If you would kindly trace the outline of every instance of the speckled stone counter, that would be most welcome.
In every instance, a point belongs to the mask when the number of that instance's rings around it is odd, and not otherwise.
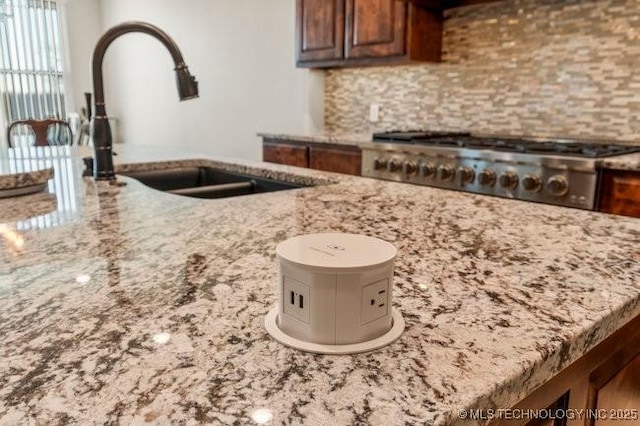
[[[38,185],[46,182],[53,177],[53,168],[46,168],[44,169],[4,174],[0,174],[0,190],[19,188]]]
[[[321,133],[300,135],[281,134],[273,133],[259,133],[258,136],[264,138],[273,140],[290,141],[307,142],[311,143],[332,144],[358,146],[360,145],[358,144],[371,142],[372,136],[371,134],[353,134],[337,132],[325,132]]]
[[[638,153],[634,153],[620,156],[605,158],[600,161],[600,167],[607,169],[618,170],[635,171],[640,172],[640,152],[636,152]]]
[[[69,147],[56,147],[43,149],[43,147],[31,147],[23,149],[12,149],[0,155],[0,199],[8,192],[20,188],[43,186],[51,179],[53,178],[54,172],[51,162],[51,156],[66,155],[70,153]]]
[[[0,232],[0,424],[45,423],[177,423],[246,424],[271,419],[271,424],[455,424],[459,408],[510,407],[640,313],[640,220],[630,218],[266,164],[195,156],[134,152],[118,147],[119,170],[130,170],[177,165],[190,158],[195,162],[319,184],[314,187],[216,200],[199,200],[155,191],[129,178],[120,178],[127,186],[117,187],[68,174],[74,190],[58,202],[66,220],[54,223],[45,219],[3,223]],[[289,349],[268,338],[262,319],[276,301],[276,244],[295,235],[328,231],[361,233],[385,239],[398,247],[394,303],[408,323],[404,335],[392,345],[371,353],[349,356],[310,355]],[[27,195],[16,208],[27,212],[33,205]]]

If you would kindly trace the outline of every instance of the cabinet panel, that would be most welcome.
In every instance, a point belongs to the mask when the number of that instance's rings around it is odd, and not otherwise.
[[[298,62],[342,59],[344,55],[344,0],[297,0],[297,19],[296,23],[297,57]]]
[[[629,216],[640,217],[640,173],[634,172],[604,170],[601,184],[599,210],[604,212]]]
[[[402,55],[406,53],[406,43],[407,3],[400,0],[346,0],[346,14],[347,18],[346,27],[347,40],[346,47],[346,58],[356,58],[379,57]]]
[[[311,146],[309,154],[309,167],[313,169],[355,175],[361,175],[361,152],[359,148],[351,147],[329,147]]]
[[[595,423],[596,426],[609,426],[623,424],[626,426],[640,426],[640,419],[637,418],[640,407],[640,355],[622,369],[607,383],[597,392],[597,408],[607,414],[606,418],[599,418]]]
[[[263,144],[263,161],[268,162],[283,164],[301,167],[309,167],[309,160],[308,147],[296,145],[270,142],[265,141]]]

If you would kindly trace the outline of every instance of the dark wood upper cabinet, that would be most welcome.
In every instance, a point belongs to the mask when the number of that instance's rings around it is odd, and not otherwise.
[[[346,31],[347,37],[345,58],[365,58],[404,55],[406,47],[406,20],[407,4],[401,1],[391,0],[346,0],[346,7]]]
[[[341,60],[344,56],[344,0],[297,0],[297,23],[296,27],[297,57],[298,63],[333,60]]]
[[[297,47],[297,65],[301,67],[327,67],[405,63],[420,61],[439,61],[441,56],[442,26],[442,10],[406,0],[297,0],[297,23],[296,27]]]

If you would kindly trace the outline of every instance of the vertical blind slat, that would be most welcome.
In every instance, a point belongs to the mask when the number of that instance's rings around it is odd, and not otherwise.
[[[21,8],[18,16],[19,20],[18,22],[21,30],[22,40],[22,53],[25,66],[24,70],[34,69],[34,68],[30,60],[29,38],[25,28],[26,16],[28,13],[28,9],[25,10]],[[31,117],[36,117],[36,106],[32,97],[32,88],[31,84],[32,76],[27,74],[24,77],[27,92],[23,94],[28,100],[29,112]]]
[[[64,83],[59,13],[56,0],[0,0],[6,13],[0,14],[0,79],[0,105],[9,123],[18,119],[34,118],[39,119],[52,117],[66,119],[66,104]]]
[[[37,46],[34,50],[34,52],[38,57],[38,68],[36,69],[44,70],[44,59],[42,53],[43,50],[42,45],[41,24],[39,18],[41,8],[38,7],[37,1],[34,1],[33,18],[35,22],[35,37]],[[40,105],[42,109],[41,118],[45,118],[48,110],[46,102],[45,87],[45,77],[41,75],[38,76],[38,81],[40,85],[39,90]]]
[[[17,56],[17,52],[18,48],[17,39],[15,36],[15,24],[13,20],[7,22],[9,31],[9,41],[13,40],[12,47],[13,47],[10,51],[10,70],[20,70],[19,62]],[[14,95],[16,110],[16,115],[19,117],[23,116],[24,107],[23,106],[23,100],[20,95],[22,92],[21,83],[19,80],[19,74],[11,72],[12,79],[11,83]],[[16,82],[16,76],[18,81]],[[19,88],[19,92],[17,95],[18,90]]]
[[[27,28],[28,28],[31,43],[29,44],[31,55],[31,61],[34,70],[38,69],[37,54],[36,56],[37,48],[37,44],[38,40],[36,34],[36,26],[33,21],[36,10],[35,6],[30,3],[29,5],[28,22]],[[34,98],[38,106],[38,118],[44,118],[44,111],[42,103],[42,90],[39,89],[38,82],[39,76],[35,73],[33,76]]]
[[[46,41],[48,38],[46,27],[46,13],[44,0],[42,0],[41,4],[38,9],[37,12],[39,24],[40,40],[40,55],[42,62],[42,69],[47,71],[50,69],[49,64],[49,59],[47,53],[47,48]],[[51,91],[51,76],[47,73],[45,78],[43,78],[43,92],[50,95]],[[50,104],[50,96],[45,95],[44,104],[47,115],[51,111],[52,107]]]
[[[27,7],[26,11],[23,15],[22,26],[22,30],[25,35],[26,41],[25,46],[26,54],[30,69],[35,70],[36,68],[35,59],[33,55],[33,37],[31,31],[31,8]],[[29,83],[29,96],[31,99],[31,104],[33,108],[32,113],[34,117],[42,118],[42,111],[40,111],[40,104],[35,96],[38,91],[36,84],[36,78],[35,74],[28,75]]]
[[[7,31],[5,22],[0,21],[0,67],[3,69],[9,69],[8,54],[9,50],[8,43],[6,39],[6,33]],[[7,74],[0,76],[0,95],[8,93],[8,81],[9,77]],[[11,104],[9,96],[1,95],[2,101],[0,107],[6,112],[10,111]],[[10,116],[6,115],[7,120],[10,120]]]
[[[53,50],[51,44],[52,41],[50,20],[51,16],[51,11],[48,7],[50,3],[45,0],[43,0],[44,22],[45,33],[47,37],[47,47],[46,51],[47,57],[48,69],[51,73],[55,68],[55,65],[53,57]],[[58,107],[57,102],[55,88],[55,78],[50,72],[50,84],[51,104],[51,108],[50,112],[56,113]]]
[[[20,41],[20,37],[18,29],[18,24],[17,19],[19,19],[19,7],[14,8],[14,14],[15,18],[12,20],[12,24],[14,37],[16,68],[18,70],[22,70],[26,68],[26,64],[23,63],[23,59],[21,56]],[[26,100],[25,91],[23,85],[23,80],[21,74],[16,74],[15,77],[17,79],[18,83],[17,87],[19,88],[19,97],[23,115],[27,115],[29,114],[27,101]]]
[[[55,2],[49,1],[50,18],[51,26],[51,42],[53,46],[52,50],[54,62],[54,70],[57,72],[62,68],[61,63],[61,56],[59,46],[58,31],[54,31],[54,23],[58,23],[58,14]],[[61,91],[62,76],[58,73],[55,79],[55,91],[57,99],[57,107],[56,116],[61,119],[64,119],[62,112],[64,108],[64,104],[63,95]]]

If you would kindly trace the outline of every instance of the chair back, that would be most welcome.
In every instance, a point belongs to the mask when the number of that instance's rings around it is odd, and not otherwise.
[[[12,140],[12,130],[17,126],[26,126],[32,129],[35,136],[35,146],[64,145],[73,145],[73,133],[69,124],[67,121],[56,119],[46,119],[42,120],[28,119],[26,120],[17,120],[11,123],[7,131],[7,139],[10,147],[14,147],[15,145]],[[60,130],[64,128],[66,128],[67,134],[65,139]],[[55,128],[54,132],[48,132],[52,126]],[[50,133],[52,133],[53,138],[48,137]],[[24,137],[24,135],[19,136]]]

